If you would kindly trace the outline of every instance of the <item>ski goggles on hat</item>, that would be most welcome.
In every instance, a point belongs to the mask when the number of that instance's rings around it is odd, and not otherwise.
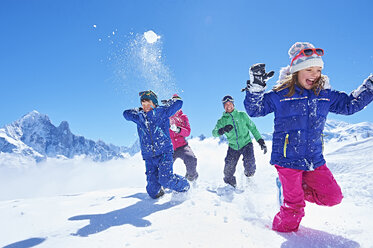
[[[139,96],[141,97],[146,96],[151,96],[152,95],[157,98],[156,94],[150,90],[146,90],[148,91],[143,91],[139,92]]]
[[[222,100],[223,105],[227,102],[232,102],[233,104],[234,100],[231,96],[225,96]]]
[[[318,56],[323,56],[324,54],[324,50],[320,48],[305,48],[307,49],[303,49],[292,59],[290,67],[297,58],[302,57],[309,57],[315,54]]]

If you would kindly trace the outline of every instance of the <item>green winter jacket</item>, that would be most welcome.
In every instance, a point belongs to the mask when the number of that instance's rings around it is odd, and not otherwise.
[[[235,150],[239,150],[240,149],[252,141],[251,140],[250,131],[257,141],[262,138],[254,123],[245,112],[238,111],[235,109],[230,113],[224,112],[222,117],[218,121],[215,127],[212,132],[214,137],[219,137],[218,130],[223,127],[230,124],[233,126],[233,129],[229,132],[225,134],[228,140],[230,147]]]

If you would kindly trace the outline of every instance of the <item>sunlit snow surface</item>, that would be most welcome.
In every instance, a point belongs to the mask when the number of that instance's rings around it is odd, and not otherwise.
[[[222,178],[227,145],[218,143],[218,139],[208,138],[202,141],[196,138],[188,141],[198,159],[198,170],[200,177],[188,193],[177,194],[169,192],[160,199],[154,200],[149,198],[145,190],[144,162],[139,154],[125,159],[100,163],[96,163],[82,159],[70,160],[48,160],[44,163],[22,168],[0,167],[0,217],[2,224],[0,228],[0,247],[93,247],[273,247],[372,247],[373,221],[372,213],[373,205],[373,167],[370,163],[373,159],[373,138],[326,144],[325,152],[328,165],[341,187],[345,197],[340,205],[333,207],[323,207],[308,203],[305,209],[306,214],[297,233],[284,234],[275,232],[270,229],[272,219],[278,210],[275,183],[276,171],[269,163],[270,151],[264,156],[257,143],[254,144],[257,166],[257,171],[254,177],[248,181],[243,175],[242,160],[237,166],[236,172],[238,187],[235,191],[224,185]],[[174,166],[175,172],[184,175],[185,167],[179,159]]]

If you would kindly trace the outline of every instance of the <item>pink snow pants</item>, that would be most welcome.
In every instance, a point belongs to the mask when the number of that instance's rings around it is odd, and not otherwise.
[[[272,226],[273,230],[281,232],[288,232],[297,231],[301,220],[304,215],[305,200],[323,206],[332,206],[338,204],[342,201],[343,196],[340,188],[329,169],[324,165],[317,168],[313,171],[306,171],[281,167],[282,166],[275,165],[278,172],[279,178],[282,184],[283,190],[284,202],[279,211],[274,218]]]

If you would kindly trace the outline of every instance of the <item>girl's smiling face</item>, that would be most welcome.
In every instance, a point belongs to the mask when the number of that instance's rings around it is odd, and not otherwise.
[[[309,90],[313,88],[315,83],[321,76],[321,72],[322,68],[318,66],[312,66],[314,67],[309,67],[298,72],[298,81],[301,86],[305,89]]]

